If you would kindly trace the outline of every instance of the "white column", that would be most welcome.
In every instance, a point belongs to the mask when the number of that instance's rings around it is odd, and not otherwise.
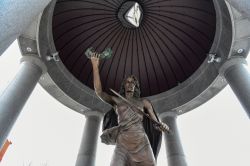
[[[99,134],[100,127],[100,123],[102,119],[102,114],[97,111],[92,111],[96,113],[97,114],[86,115],[86,120],[83,132],[82,139],[80,147],[78,154],[77,160],[75,165],[78,166],[95,166],[96,151],[97,147],[97,142]]]
[[[166,147],[167,158],[168,162],[168,166],[187,166],[187,162],[186,161],[184,152],[182,146],[177,127],[176,120],[177,115],[174,113],[170,113],[168,114],[167,114],[163,117],[161,117],[161,121],[169,125],[171,131],[170,133],[164,132],[165,143]]]
[[[221,72],[224,76],[230,86],[237,97],[239,101],[245,110],[249,118],[250,118],[250,76],[249,69],[247,69],[246,60],[243,58],[236,58],[230,60],[223,65],[221,69]]]
[[[21,59],[21,63],[20,68],[14,79],[0,96],[0,147],[2,146],[20,113],[25,103],[32,92],[38,81],[42,73],[46,71],[46,67],[45,66],[41,60],[35,57],[30,56],[26,56]],[[5,71],[8,72],[8,70]]]

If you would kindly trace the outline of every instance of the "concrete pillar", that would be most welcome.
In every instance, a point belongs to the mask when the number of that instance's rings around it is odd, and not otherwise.
[[[34,57],[28,56],[21,58],[21,63],[20,68],[14,79],[0,96],[0,146],[1,148],[15,122],[23,107],[28,98],[36,85],[42,73],[46,71],[46,67],[45,66],[40,59]],[[8,69],[5,71],[8,72]]]
[[[8,47],[19,35],[23,33],[32,22],[42,11],[48,4],[51,0],[0,0],[0,57],[2,54]]]
[[[232,89],[239,100],[239,101],[247,113],[250,119],[250,76],[249,69],[247,69],[247,65],[243,63],[246,63],[244,58],[240,59],[231,60],[230,61],[225,63],[223,67],[224,67],[223,72],[225,78]]]
[[[82,139],[80,147],[78,154],[77,160],[75,165],[78,166],[95,166],[96,151],[97,147],[97,142],[99,134],[100,124],[102,118],[102,114],[101,113],[97,113],[101,115],[86,115],[86,120],[83,132]],[[92,112],[96,112],[98,111],[94,111]]]
[[[187,164],[182,146],[178,132],[178,130],[176,122],[176,117],[177,117],[175,113],[170,113],[161,118],[161,121],[169,125],[171,131],[169,132],[171,133],[164,132],[165,143],[166,147],[167,158],[168,162],[168,166],[187,166]]]

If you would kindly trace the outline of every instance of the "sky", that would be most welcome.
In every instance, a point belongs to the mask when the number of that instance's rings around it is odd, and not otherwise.
[[[12,143],[0,164],[0,166],[42,166],[46,164],[49,166],[74,166],[81,141],[82,134],[85,121],[85,117],[63,105],[50,95],[38,84],[24,107],[8,138]],[[178,117],[177,122],[181,139],[187,162],[189,166],[250,166],[249,156],[250,152],[250,120],[240,104],[229,86],[228,86],[206,103],[195,109]],[[0,94],[9,84],[17,72],[19,67],[19,62],[21,55],[16,40],[5,52],[0,58]],[[96,166],[108,166],[112,156],[114,146],[102,144],[98,138],[98,147],[96,159]],[[158,160],[158,166],[167,166],[167,162],[165,150],[164,138]],[[250,56],[247,61],[250,62]]]

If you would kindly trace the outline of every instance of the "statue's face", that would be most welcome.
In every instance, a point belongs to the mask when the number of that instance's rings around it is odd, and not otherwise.
[[[129,93],[134,92],[135,88],[135,86],[136,84],[134,79],[130,77],[128,77],[125,82],[125,83],[124,87],[125,85],[124,89],[125,87],[125,92],[131,92]]]

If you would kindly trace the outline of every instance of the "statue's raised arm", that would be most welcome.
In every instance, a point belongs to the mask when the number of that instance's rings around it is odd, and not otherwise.
[[[93,74],[94,86],[95,92],[99,98],[103,100],[103,101],[108,103],[112,105],[116,104],[115,103],[115,97],[110,95],[106,93],[102,90],[102,86],[100,78],[99,70],[100,54],[94,53],[93,53],[90,58],[92,64],[93,70]]]

